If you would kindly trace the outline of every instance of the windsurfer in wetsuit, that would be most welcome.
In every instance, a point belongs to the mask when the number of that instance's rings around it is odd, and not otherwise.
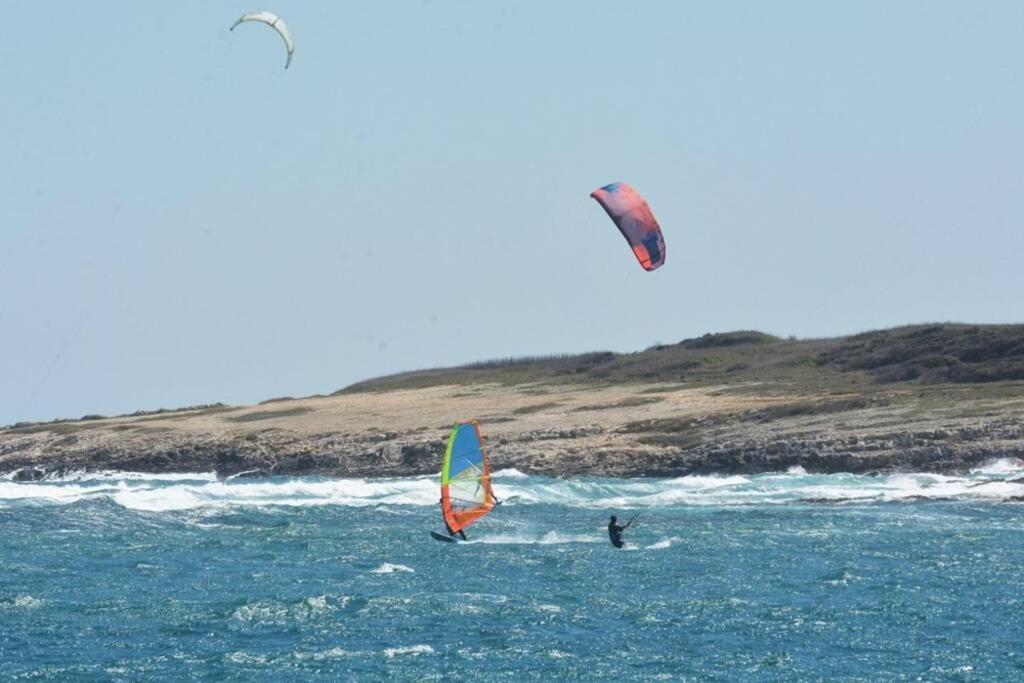
[[[444,522],[448,536],[454,538],[458,534],[463,540],[467,540],[464,531],[460,529],[459,531],[453,531],[448,523],[447,519],[444,514],[444,500],[442,497],[440,500],[440,504],[442,508],[442,518]]]
[[[445,522],[446,529],[450,537],[454,538],[457,533],[464,541],[468,539],[467,538],[463,530],[461,529],[456,532],[452,530],[448,524],[446,520]]]
[[[617,548],[622,548],[624,544],[620,534],[633,523],[632,519],[625,525],[621,525],[617,524],[617,519],[615,515],[611,515],[608,527],[608,532],[610,540],[613,546]]]

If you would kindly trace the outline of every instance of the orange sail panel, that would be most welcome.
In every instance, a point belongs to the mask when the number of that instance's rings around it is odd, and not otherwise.
[[[474,420],[456,424],[449,437],[441,474],[441,504],[445,522],[453,533],[469,526],[490,512],[494,506],[494,498],[491,488],[489,464],[478,423]]]

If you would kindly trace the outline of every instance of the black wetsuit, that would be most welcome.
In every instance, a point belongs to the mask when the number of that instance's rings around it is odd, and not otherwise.
[[[448,533],[450,537],[454,537],[457,533],[463,540],[467,540],[466,536],[463,530],[460,529],[458,532],[453,531],[446,520],[444,520],[445,526]]]
[[[617,548],[622,548],[624,544],[620,534],[625,530],[626,527],[613,522],[608,523],[608,532],[611,543]]]

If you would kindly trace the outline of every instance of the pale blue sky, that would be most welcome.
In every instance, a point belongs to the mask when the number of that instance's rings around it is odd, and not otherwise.
[[[1023,317],[1024,109],[1024,3],[1014,2],[729,3],[560,1],[300,2],[2,2],[6,31],[0,46],[0,188],[0,422],[329,392],[357,380],[390,372],[503,356],[602,349],[632,350],[714,331],[755,328],[783,335],[826,336],[920,321],[1020,322]],[[662,270],[644,273],[589,191],[622,179],[646,195],[665,232],[668,258]],[[282,41],[264,25],[227,29],[243,11],[274,10],[288,22],[297,41],[294,62],[285,72]]]

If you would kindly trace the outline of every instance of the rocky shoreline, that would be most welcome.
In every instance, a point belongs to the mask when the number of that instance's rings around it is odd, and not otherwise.
[[[751,391],[736,394],[719,387],[686,388],[635,384],[627,387],[529,386],[432,387],[423,389],[314,398],[246,408],[221,408],[147,416],[88,420],[0,430],[0,471],[20,482],[79,471],[119,470],[152,473],[215,471],[219,476],[325,475],[339,477],[392,477],[437,473],[443,455],[448,425],[470,416],[481,420],[494,466],[553,476],[670,476],[772,472],[799,466],[810,472],[888,473],[898,471],[961,472],[998,458],[1024,458],[1024,404],[1012,397],[995,403],[975,398],[924,411],[912,393],[843,401],[805,395],[780,397]],[[984,415],[969,416],[982,405]]]

